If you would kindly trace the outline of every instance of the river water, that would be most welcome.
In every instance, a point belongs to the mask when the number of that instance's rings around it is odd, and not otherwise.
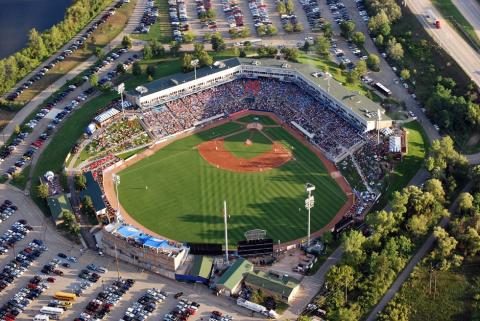
[[[40,32],[50,27],[63,19],[66,10],[72,2],[72,0],[0,0],[0,59],[4,58],[26,46],[28,39],[28,34],[30,29],[35,28]]]

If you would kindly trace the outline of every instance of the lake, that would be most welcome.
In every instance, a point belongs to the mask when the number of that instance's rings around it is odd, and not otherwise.
[[[28,41],[28,34],[30,29],[35,28],[40,32],[49,28],[63,19],[66,10],[72,2],[72,0],[0,0],[0,59],[8,56],[25,47]]]

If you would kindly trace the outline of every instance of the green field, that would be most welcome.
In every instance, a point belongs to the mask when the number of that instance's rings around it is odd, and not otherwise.
[[[271,118],[267,116],[261,115],[257,115],[251,114],[238,119],[237,120],[237,121],[246,123],[257,122],[263,125],[276,125],[276,122]]]
[[[257,130],[253,130],[251,131],[247,130],[236,134],[229,136],[224,139],[224,145],[227,150],[237,157],[247,159],[253,158],[259,155],[272,150],[272,143],[267,137]],[[248,138],[252,143],[250,146],[245,143]]]
[[[227,201],[229,220],[229,239],[232,244],[244,238],[244,232],[256,228],[267,230],[267,235],[277,241],[284,242],[306,236],[307,213],[304,207],[304,183],[310,182],[316,185],[316,205],[312,212],[312,231],[318,230],[331,220],[346,201],[346,196],[327,172],[323,164],[318,157],[281,127],[267,128],[268,135],[290,148],[295,158],[279,168],[257,173],[241,173],[218,169],[207,162],[201,157],[195,147],[205,141],[239,131],[243,126],[237,123],[228,123],[171,143],[153,155],[120,172],[122,182],[119,187],[120,200],[127,212],[138,222],[161,235],[181,241],[200,242],[223,242],[223,221],[222,210],[223,200]]]

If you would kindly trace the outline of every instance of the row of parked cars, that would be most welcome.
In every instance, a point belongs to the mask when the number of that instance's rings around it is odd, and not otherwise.
[[[365,4],[364,0],[355,0],[357,8],[359,12],[359,14],[366,23],[368,23],[370,19]]]
[[[327,0],[327,5],[328,5],[336,23],[339,24],[343,22],[344,21],[350,21],[351,19],[349,15],[348,11],[344,3],[340,0]]]
[[[168,297],[167,293],[158,289],[153,288],[147,290],[145,294],[141,297],[129,307],[120,321],[144,321],[154,312],[157,307],[157,303],[161,303]]]
[[[154,1],[148,1],[144,10],[144,12],[141,21],[137,27],[135,28],[134,33],[148,33],[150,29],[150,26],[157,22],[158,15],[158,7],[154,5]]]
[[[17,242],[25,238],[26,235],[32,230],[31,226],[27,225],[25,220],[19,220],[13,224],[8,230],[4,232],[0,238],[0,254],[6,254],[9,248],[13,247]]]
[[[37,74],[33,76],[27,81],[19,87],[13,92],[6,96],[8,100],[13,101],[17,99],[23,91],[27,89],[31,86],[37,81],[41,79],[44,75],[58,63],[62,61],[83,45],[83,44],[99,26],[107,21],[111,16],[115,14],[115,9],[120,7],[124,4],[124,0],[121,0],[116,3],[114,7],[110,9],[100,18],[91,25],[82,36],[71,45],[54,59],[49,63],[44,65]]]
[[[2,222],[6,220],[17,211],[18,207],[15,205],[9,200],[5,200],[0,206],[0,222]]]
[[[254,25],[256,29],[261,26],[266,26],[272,24],[268,14],[266,4],[262,1],[264,0],[249,0],[248,3],[249,8],[253,17],[253,19]]]
[[[302,7],[305,12],[307,19],[308,22],[312,30],[319,30],[321,26],[322,22],[321,21],[321,13],[320,8],[316,0],[299,0]]]
[[[176,307],[169,313],[164,316],[163,320],[166,321],[184,321],[188,320],[190,316],[194,315],[200,306],[201,305],[195,302],[189,302],[188,300],[184,299],[180,299]]]
[[[96,299],[90,301],[87,305],[85,309],[81,314],[80,317],[76,318],[75,321],[100,320],[106,317],[127,291],[134,285],[135,281],[132,279],[120,279],[113,282],[111,286],[108,287],[97,295]]]
[[[208,17],[208,13],[207,15],[208,10],[212,9],[212,5],[211,0],[195,0],[197,14],[201,22],[202,26],[202,28],[206,28],[216,30],[217,28],[217,23],[214,17]]]
[[[173,35],[173,39],[178,42],[183,42],[183,32],[187,31],[189,30],[187,10],[185,0],[168,0],[169,8],[169,15],[171,23],[172,31]]]
[[[237,1],[235,0],[222,0],[223,11],[224,11],[227,20],[230,28],[241,27],[245,26],[244,25],[244,17],[239,5]]]
[[[16,257],[7,264],[4,267],[0,273],[0,291],[2,291],[18,277],[22,275],[31,265],[47,248],[42,244],[44,243],[40,240],[35,239],[28,244],[25,248],[16,255]],[[0,318],[3,316],[0,312]]]

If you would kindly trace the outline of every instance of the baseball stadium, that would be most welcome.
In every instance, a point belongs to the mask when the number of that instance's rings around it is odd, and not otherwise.
[[[311,232],[314,237],[331,228],[345,216],[355,200],[348,184],[335,167],[334,163],[363,144],[362,133],[374,126],[370,120],[359,112],[350,92],[346,99],[344,86],[328,80],[328,98],[338,96],[337,107],[349,104],[355,106],[354,117],[340,114],[318,99],[318,82],[313,89],[310,80],[325,81],[317,76],[274,61],[243,61],[237,58],[211,68],[199,69],[193,80],[191,74],[180,74],[139,87],[127,94],[127,99],[141,109],[140,121],[155,141],[149,148],[104,173],[103,183],[109,204],[117,204],[117,186],[121,217],[124,221],[158,237],[181,242],[223,243],[225,229],[223,208],[224,200],[227,206],[228,238],[231,245],[244,239],[245,232],[256,229],[264,230],[275,243],[299,243],[306,239],[308,212],[305,207],[306,183],[314,184],[315,205],[311,210]],[[363,107],[376,111],[379,106],[362,96]],[[112,175],[121,177],[121,184],[114,186]],[[383,120],[385,127],[392,123],[388,120]],[[263,71],[268,62],[268,75]]]

